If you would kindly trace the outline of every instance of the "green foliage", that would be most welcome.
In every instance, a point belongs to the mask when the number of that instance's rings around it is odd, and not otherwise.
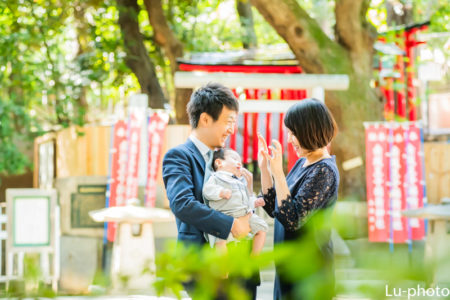
[[[73,110],[72,98],[68,95],[61,79],[63,75],[64,48],[62,34],[65,29],[68,9],[65,5],[70,5],[70,1],[59,2],[53,1],[16,1],[8,0],[0,3],[0,68],[0,92],[1,122],[0,137],[1,145],[0,172],[8,174],[23,173],[30,165],[29,159],[20,151],[29,143],[31,138],[41,133],[38,123],[47,127],[54,124],[68,125],[72,119],[79,120],[81,111]],[[18,142],[25,146],[19,149]]]
[[[117,23],[117,11],[114,6],[115,2],[107,1],[98,5],[93,1],[69,1],[47,0],[38,1],[24,0],[20,1],[9,0],[0,2],[0,71],[0,155],[0,174],[21,174],[31,167],[30,158],[25,155],[26,147],[31,145],[33,138],[45,132],[73,125],[82,126],[89,117],[92,122],[103,115],[97,112],[119,99],[119,89],[132,91],[137,85],[132,79],[124,86],[124,82],[130,73],[123,61],[124,53],[121,49],[121,41]]]
[[[212,299],[218,291],[225,293],[231,299],[249,299],[240,285],[244,278],[251,278],[253,273],[271,267],[274,263],[285,279],[295,283],[295,290],[292,299],[325,299],[328,292],[333,289],[328,284],[328,277],[322,266],[329,264],[317,250],[317,245],[320,241],[322,230],[330,230],[329,213],[314,215],[304,226],[301,238],[281,244],[276,244],[273,250],[263,252],[256,256],[250,254],[250,242],[230,243],[226,254],[208,246],[201,248],[194,246],[188,246],[172,244],[166,251],[156,256],[156,279],[154,286],[159,295],[169,292],[180,298],[184,283],[194,280],[196,285],[190,295],[194,299]],[[430,278],[430,268],[424,261],[424,251],[423,242],[416,242],[411,253],[406,245],[395,245],[395,251],[391,252],[387,243],[380,243],[358,242],[350,240],[347,244],[351,253],[351,259],[355,261],[355,270],[369,270],[377,275],[378,281],[361,285],[356,292],[359,296],[374,299],[384,299],[385,294],[385,284],[396,287],[415,287],[419,284],[425,286]],[[348,293],[340,280],[348,278],[337,278],[338,293]],[[339,219],[333,226],[337,228],[345,227],[346,219]],[[360,280],[370,282],[365,278],[358,278]]]
[[[11,297],[19,297],[19,299],[25,296],[28,297],[35,297],[39,296],[41,297],[52,298],[56,296],[55,292],[51,289],[51,285],[44,282],[42,271],[39,264],[40,258],[40,254],[31,254],[29,253],[24,256],[24,268],[23,279],[9,281],[9,287],[4,296]]]
[[[194,299],[212,299],[215,294],[221,289],[230,296],[230,299],[246,299],[248,297],[240,284],[243,278],[249,278],[257,271],[259,267],[266,267],[272,262],[272,252],[267,252],[255,257],[250,257],[250,243],[245,242],[229,244],[227,253],[222,252],[208,246],[201,248],[195,246],[187,247],[174,244],[168,247],[169,250],[157,256],[156,262],[157,268],[156,273],[157,277],[154,286],[158,294],[162,294],[165,290],[169,290],[178,297],[181,297],[180,292],[184,289],[182,283],[195,279],[197,284],[194,290]],[[229,280],[223,281],[227,276]]]
[[[118,24],[118,9],[115,1],[107,0],[109,1],[101,1],[98,6],[87,6],[86,11],[85,18],[89,20],[85,26],[87,26],[87,44],[83,53],[76,58],[79,71],[87,77],[85,80],[87,85],[91,86],[90,96],[92,108],[105,107],[112,99],[119,100],[121,90],[128,92],[139,92],[139,84],[129,68],[126,65],[124,59],[126,55],[124,49],[120,28]]]
[[[31,162],[27,156],[17,150],[17,142],[32,138],[29,134],[32,128],[38,128],[38,125],[34,121],[27,113],[23,106],[17,105],[11,101],[6,101],[0,98],[0,168],[0,173],[7,174],[20,174],[25,172],[27,168],[31,168]]]
[[[242,41],[239,17],[237,13],[235,0],[222,1],[216,0],[191,1],[181,0],[168,1],[168,3],[164,6],[169,24],[183,44],[186,52],[224,51],[229,50],[242,49]],[[281,43],[285,43],[278,35],[275,31],[264,19],[254,7],[252,9],[254,20],[255,33],[258,38],[258,45],[271,45]]]

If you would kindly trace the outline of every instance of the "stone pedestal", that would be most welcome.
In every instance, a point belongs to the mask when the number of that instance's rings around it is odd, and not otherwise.
[[[131,290],[147,290],[151,288],[151,283],[154,278],[155,262],[155,246],[152,222],[170,222],[174,220],[173,214],[168,210],[156,208],[147,208],[137,206],[139,199],[129,199],[126,206],[118,207],[111,207],[95,211],[89,213],[93,220],[97,222],[117,222],[117,228],[113,248],[113,252],[111,266],[111,274],[114,291]]]
[[[111,267],[112,282],[114,289],[127,289],[134,290],[149,289],[154,278],[155,264],[154,260],[155,256],[155,247],[154,242],[153,227],[151,223],[136,224],[128,223],[120,223],[116,232],[116,236],[113,248]],[[147,272],[143,273],[147,269],[153,273]]]
[[[99,261],[99,257],[98,252],[101,246],[101,239],[87,237],[61,236],[61,242],[60,277],[59,286],[60,290],[66,293],[73,294],[82,294],[88,292],[88,287],[92,284]]]
[[[448,222],[450,222],[450,205],[448,200],[441,199],[442,203],[437,205],[431,204],[423,208],[414,209],[403,211],[402,214],[409,217],[428,219],[428,229],[425,247],[425,263],[432,268],[431,269],[430,279],[433,284],[446,283],[446,284],[450,283],[450,259],[449,255],[450,241],[450,234],[448,231]]]

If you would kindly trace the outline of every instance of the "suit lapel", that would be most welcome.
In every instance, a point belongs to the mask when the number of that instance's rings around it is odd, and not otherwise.
[[[205,171],[205,162],[203,157],[198,149],[195,145],[191,140],[189,138],[185,144],[186,148],[192,153],[197,162],[201,167],[203,172]]]

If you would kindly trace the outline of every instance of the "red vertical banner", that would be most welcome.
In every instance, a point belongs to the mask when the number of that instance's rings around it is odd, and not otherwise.
[[[108,207],[124,205],[125,201],[127,167],[128,142],[127,141],[127,125],[125,121],[118,121],[113,127],[112,147],[110,151],[110,177],[108,183],[108,193],[107,195]],[[116,224],[114,223],[108,223],[107,232],[107,239],[110,241],[114,241],[115,228]]]
[[[368,208],[369,242],[382,242],[403,243],[421,239],[425,236],[424,221],[416,218],[406,218],[401,215],[402,210],[418,208],[423,207],[423,190],[424,186],[423,171],[423,159],[421,135],[420,129],[414,124],[390,123],[366,125],[366,179]]]
[[[126,196],[125,200],[138,197],[138,174],[139,168],[138,168],[140,148],[141,130],[142,119],[142,115],[137,111],[132,111],[129,116],[128,129],[127,138],[128,136],[128,154],[127,165],[126,188]]]
[[[146,194],[145,202],[145,206],[151,207],[155,207],[156,197],[156,186],[159,163],[161,158],[164,134],[166,128],[168,123],[169,117],[167,113],[155,113],[149,118],[148,135],[149,142],[148,155],[148,159],[147,178],[145,196]]]
[[[405,173],[406,168],[404,159],[405,155],[404,128],[397,123],[390,123],[390,126],[394,127],[390,136],[392,139],[392,146],[390,150],[390,207],[389,211],[391,218],[391,232],[392,242],[397,243],[406,243],[408,238],[407,231],[407,219],[401,216],[401,211],[406,209],[406,200],[404,191]]]
[[[405,163],[406,167],[405,174],[405,184],[406,206],[407,209],[413,209],[423,207],[424,203],[423,199],[424,197],[423,193],[424,181],[422,170],[423,156],[421,141],[421,135],[420,128],[414,124],[410,124],[405,132]],[[425,235],[424,219],[412,218],[408,218],[409,239],[414,240],[421,240]]]
[[[389,179],[389,161],[387,156],[388,148],[387,140],[388,136],[386,128],[378,124],[373,125],[368,125],[366,128],[366,180],[367,191],[368,211],[369,241],[376,242],[387,242],[389,238],[389,216],[387,212],[389,205],[389,191],[386,184]]]

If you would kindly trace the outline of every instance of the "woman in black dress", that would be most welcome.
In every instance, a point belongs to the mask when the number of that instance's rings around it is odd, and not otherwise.
[[[269,215],[275,219],[274,237],[275,247],[280,243],[312,236],[312,249],[319,261],[311,262],[317,267],[305,266],[298,266],[300,278],[293,279],[292,274],[287,274],[282,265],[276,265],[276,274],[274,292],[274,299],[331,299],[334,294],[334,280],[333,253],[330,235],[332,230],[326,224],[307,226],[313,222],[313,216],[322,216],[321,220],[329,221],[331,217],[331,211],[336,201],[339,182],[339,175],[334,156],[330,156],[327,147],[337,132],[337,126],[331,114],[325,105],[314,99],[306,99],[293,106],[287,111],[284,122],[288,130],[288,143],[291,143],[299,158],[287,176],[284,175],[282,163],[282,148],[279,142],[274,139],[271,154],[263,137],[259,134],[259,152],[258,157],[261,174],[262,191],[265,202],[264,208]],[[308,235],[305,228],[313,227],[312,234]],[[307,255],[302,252],[294,255]]]

